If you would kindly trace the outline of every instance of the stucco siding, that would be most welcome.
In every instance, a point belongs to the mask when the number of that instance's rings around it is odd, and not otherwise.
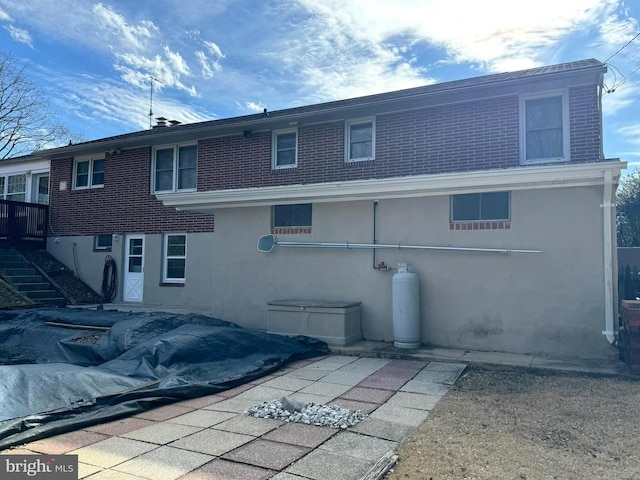
[[[400,262],[407,262],[420,279],[422,341],[426,344],[448,347],[532,353],[599,355],[611,348],[600,333],[604,327],[604,306],[602,276],[602,225],[590,220],[600,213],[601,187],[579,187],[512,192],[512,221],[510,230],[454,231],[449,229],[449,196],[380,201],[377,211],[377,241],[381,243],[498,248],[540,249],[540,254],[504,254],[407,250],[377,250],[376,260],[395,267]],[[276,248],[270,253],[257,252],[257,239],[270,231],[270,208],[222,209],[217,215],[213,288],[213,314],[249,327],[265,329],[266,323],[266,302],[278,299],[351,300],[362,301],[362,331],[365,339],[390,341],[393,337],[391,286],[394,271],[384,272],[373,269],[373,250]],[[371,243],[373,231],[373,207],[371,202],[353,202],[342,204],[314,204],[312,234],[280,236],[280,240],[295,241]]]

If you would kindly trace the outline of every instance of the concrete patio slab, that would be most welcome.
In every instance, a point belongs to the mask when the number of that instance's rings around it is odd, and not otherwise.
[[[218,458],[217,458],[180,478],[180,480],[265,480],[273,477],[277,472],[265,469],[251,465],[247,465]]]
[[[333,453],[325,450],[316,449],[288,468],[285,473],[288,473],[315,480],[350,480],[361,479],[371,468],[374,464],[374,462],[362,460],[355,458]]]
[[[427,418],[429,411],[391,405],[385,404],[380,407],[370,415],[373,418],[384,420],[392,419],[393,422],[412,427],[418,427]]]
[[[316,448],[330,438],[340,432],[339,430],[331,428],[297,423],[286,423],[279,428],[268,433],[263,438],[268,440],[311,448]]]
[[[171,447],[163,446],[114,467],[113,470],[156,480],[175,480],[198,467],[212,460],[211,456],[191,451],[186,451]]]
[[[394,394],[385,404],[396,407],[403,407],[421,410],[431,410],[443,396],[438,395],[434,395],[400,391]]]
[[[156,445],[130,439],[118,437],[112,437],[107,439],[73,451],[69,452],[78,456],[79,462],[100,467],[107,469],[136,457],[159,447]]]
[[[348,385],[325,382],[323,377],[322,381],[316,382],[300,390],[298,393],[312,394],[326,396],[335,398],[341,395],[350,389],[353,385]]]
[[[285,422],[278,420],[266,418],[256,418],[243,415],[239,415],[220,423],[213,427],[218,430],[221,430],[253,436],[257,437],[262,436],[284,424]]]
[[[376,418],[368,417],[350,429],[353,432],[359,433],[388,440],[395,442],[401,442],[411,434],[415,429],[414,427]]]
[[[188,435],[195,433],[203,428],[165,422],[160,422],[153,425],[145,427],[120,435],[121,437],[162,445],[166,444]]]
[[[310,448],[261,439],[257,439],[222,456],[223,459],[239,462],[278,471],[282,470],[311,451]]]
[[[203,428],[210,427],[234,417],[235,414],[228,412],[223,412],[212,410],[199,409],[167,420],[170,424],[177,424]]]
[[[395,449],[399,443],[358,433],[346,431],[342,431],[328,440],[317,448],[328,451],[335,454],[345,455],[362,460],[371,461],[374,463],[382,457],[386,453]]]
[[[82,447],[96,443],[110,438],[109,435],[95,432],[79,431],[81,432],[72,432],[35,441],[27,444],[25,448],[31,451],[44,454],[57,455],[67,453]]]
[[[220,456],[257,438],[252,436],[219,430],[210,429],[206,429],[173,442],[169,446],[177,448],[202,453],[214,456]]]

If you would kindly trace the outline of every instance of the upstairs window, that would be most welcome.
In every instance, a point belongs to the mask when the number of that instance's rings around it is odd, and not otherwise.
[[[104,187],[104,158],[80,158],[75,161],[74,166],[73,189],[80,189],[100,187]]]
[[[297,166],[297,129],[291,130],[273,131],[272,144],[272,165],[273,169],[292,168]]]
[[[373,160],[375,156],[375,146],[374,142],[375,134],[375,123],[373,119],[363,119],[345,122],[345,158],[346,162]]]
[[[521,146],[521,163],[527,164],[569,161],[568,112],[565,93],[547,96],[525,97],[521,98],[521,131],[522,135]]]
[[[153,192],[171,192],[196,190],[197,168],[197,145],[177,145],[168,147],[160,147],[155,149],[153,160]]]
[[[510,192],[488,192],[484,193],[478,193],[454,195],[451,196],[451,218],[452,222],[486,221],[502,221],[510,219]]]

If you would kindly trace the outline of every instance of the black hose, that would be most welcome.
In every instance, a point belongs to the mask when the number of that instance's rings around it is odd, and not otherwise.
[[[105,263],[103,271],[103,276],[101,290],[101,302],[110,302],[114,298],[116,291],[116,284],[117,280],[116,269],[116,263],[111,256],[107,255],[105,258]]]

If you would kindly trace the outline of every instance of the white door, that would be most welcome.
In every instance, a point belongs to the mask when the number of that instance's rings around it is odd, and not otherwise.
[[[144,235],[126,235],[125,269],[124,280],[123,300],[133,302],[143,302],[143,297],[144,273],[143,271],[144,259]]]

